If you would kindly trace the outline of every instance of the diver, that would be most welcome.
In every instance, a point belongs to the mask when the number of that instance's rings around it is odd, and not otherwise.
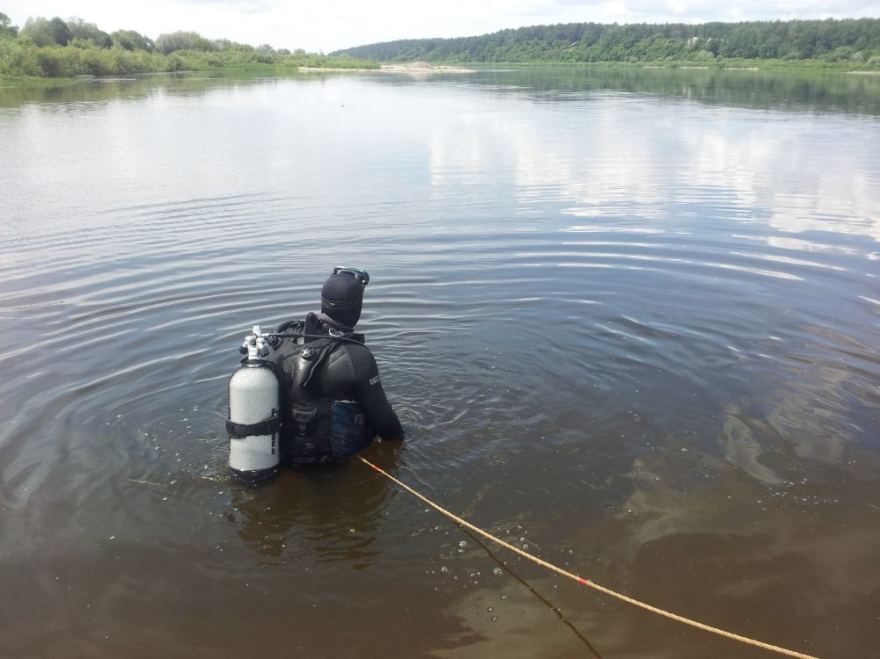
[[[404,431],[383,390],[376,362],[362,335],[354,331],[361,314],[364,290],[369,282],[369,273],[354,268],[336,267],[321,288],[321,314],[309,313],[304,320],[289,321],[279,326],[269,343],[271,349],[266,358],[273,366],[280,385],[281,420],[280,449],[282,463],[289,467],[342,461],[369,445],[376,434],[383,440],[403,440]]]

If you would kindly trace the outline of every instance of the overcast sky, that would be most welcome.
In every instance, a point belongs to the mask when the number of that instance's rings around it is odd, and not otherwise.
[[[127,2],[123,0],[0,0],[0,10],[10,16],[14,24],[22,25],[29,16],[79,16],[105,30],[134,29],[154,38],[165,31],[194,30],[210,38],[227,38],[255,45],[267,43],[276,47],[300,48],[325,52],[356,45],[403,38],[469,36],[507,28],[539,24],[570,22],[701,22],[711,20],[733,21],[756,19],[772,19],[880,16],[878,0],[637,0],[448,0],[426,3],[410,0],[155,0],[148,2]]]

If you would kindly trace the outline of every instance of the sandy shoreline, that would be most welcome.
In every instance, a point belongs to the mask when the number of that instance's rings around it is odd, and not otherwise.
[[[381,70],[386,72],[395,73],[404,73],[412,75],[428,75],[436,73],[474,73],[476,70],[463,67],[443,65],[434,65],[424,62],[413,62],[411,63],[381,65]]]
[[[299,72],[309,73],[346,72],[376,72],[380,69],[360,68],[325,67],[315,67],[301,66],[297,68]]]
[[[341,72],[363,72],[400,73],[415,76],[425,76],[437,74],[457,74],[474,73],[475,69],[444,65],[434,65],[424,62],[414,62],[398,64],[382,64],[379,69],[353,68],[307,67],[298,67],[298,71],[308,73]]]

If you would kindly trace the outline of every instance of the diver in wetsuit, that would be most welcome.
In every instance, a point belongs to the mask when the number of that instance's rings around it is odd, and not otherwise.
[[[309,313],[304,320],[291,321],[279,326],[268,360],[273,363],[280,382],[282,411],[281,456],[286,466],[340,462],[368,445],[376,434],[384,440],[403,440],[404,431],[383,390],[375,359],[364,343],[364,336],[353,331],[360,317],[364,289],[369,281],[369,274],[358,269],[337,267],[323,285],[320,314]]]

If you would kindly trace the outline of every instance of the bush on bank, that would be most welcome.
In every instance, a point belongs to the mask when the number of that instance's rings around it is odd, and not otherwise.
[[[132,30],[122,30],[109,34],[80,19],[29,19],[21,30],[12,25],[8,17],[0,11],[0,78],[35,77],[114,76],[144,73],[271,66],[296,68],[300,66],[334,68],[378,68],[378,63],[369,60],[307,53],[302,50],[275,49],[267,45],[256,47],[227,40],[209,40],[194,32],[178,32],[161,35],[154,41]]]
[[[24,40],[8,40],[0,40],[0,76],[13,77],[72,77],[82,75],[105,76],[190,70],[203,70],[264,65],[292,67],[304,66],[338,68],[378,68],[378,64],[371,61],[311,54],[282,54],[253,51],[175,51],[169,54],[125,49],[115,45],[109,48],[103,48],[88,44],[65,46],[37,46]]]

